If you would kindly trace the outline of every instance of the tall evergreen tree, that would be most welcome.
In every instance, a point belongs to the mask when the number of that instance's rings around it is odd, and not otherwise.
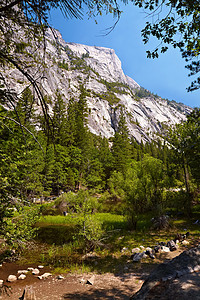
[[[125,172],[128,162],[130,158],[130,143],[128,129],[126,124],[125,113],[124,108],[123,110],[121,107],[119,120],[118,127],[115,133],[111,150],[113,155],[113,168],[118,171],[120,171],[123,173]]]

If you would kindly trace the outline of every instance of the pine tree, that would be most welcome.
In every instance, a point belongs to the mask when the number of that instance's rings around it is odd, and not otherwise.
[[[113,157],[113,169],[114,169],[123,173],[125,172],[126,168],[127,165],[130,158],[130,145],[128,129],[126,123],[124,110],[121,108],[118,126],[113,139],[112,151]]]

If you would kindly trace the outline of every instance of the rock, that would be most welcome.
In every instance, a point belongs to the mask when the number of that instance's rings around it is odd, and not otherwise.
[[[0,264],[0,267],[2,267],[2,264]]]
[[[141,252],[143,253],[134,253],[131,257],[131,258],[133,262],[138,262],[142,259],[147,257],[148,256],[144,253],[146,252]]]
[[[186,240],[183,240],[182,243],[182,245],[188,245],[190,243]]]
[[[140,252],[141,249],[137,247],[138,248],[133,248],[131,251],[132,253],[136,253]]]
[[[32,267],[28,267],[27,270],[29,271],[33,271],[35,269]]]
[[[38,268],[39,269],[43,269],[45,267],[43,265],[39,265]]]
[[[18,278],[18,280],[23,280],[27,277],[26,276],[25,274],[21,274]]]
[[[27,274],[28,272],[28,270],[18,270],[18,272],[16,273],[21,274]]]
[[[17,280],[17,277],[14,275],[9,275],[7,281],[9,282],[13,282]]]
[[[148,251],[152,252],[154,250],[152,248],[148,247],[147,246],[146,251]]]
[[[0,280],[0,288],[4,286],[3,285],[4,281],[2,280]]]
[[[56,279],[61,280],[65,279],[64,278],[62,275],[58,275],[56,278]]]
[[[94,284],[95,276],[94,274],[90,279],[87,280],[86,284],[94,285],[92,284]]]
[[[178,249],[178,248],[175,242],[173,241],[175,240],[169,240],[171,241],[167,242],[167,247],[171,250],[169,251],[174,251]]]
[[[37,277],[41,280],[41,279],[45,279],[53,275],[50,273],[45,273],[42,275]]]
[[[37,275],[41,272],[36,268],[32,270],[32,274],[35,275]]]
[[[50,273],[45,273],[41,276],[45,279],[49,277],[53,275]]]
[[[146,250],[145,253],[147,255],[152,259],[155,259],[155,257],[152,251]]]
[[[161,246],[159,245],[155,246],[154,249],[155,253],[157,253],[161,251]]]
[[[194,272],[196,272],[200,271],[200,265],[196,265],[195,267],[194,265]]]
[[[157,266],[145,281],[141,289],[134,295],[129,299],[133,300],[156,299],[158,298],[149,298],[148,296],[150,292],[155,286],[160,284],[161,281],[172,281],[176,278],[180,277],[191,272],[191,270],[195,270],[195,268],[200,269],[200,248],[196,247],[187,251],[185,251],[178,256],[171,260],[171,261],[163,263]]]
[[[163,246],[161,246],[161,252],[167,253],[171,251],[170,250],[169,247]]]

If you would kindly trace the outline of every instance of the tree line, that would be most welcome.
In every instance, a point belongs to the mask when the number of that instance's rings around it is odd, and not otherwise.
[[[92,134],[87,128],[87,119],[89,112],[86,99],[87,92],[81,84],[79,99],[69,99],[67,106],[63,96],[57,89],[53,103],[47,96],[46,100],[52,107],[51,126],[48,127],[43,114],[38,114],[33,103],[33,95],[29,87],[24,90],[15,110],[7,110],[1,105],[1,115],[4,116],[0,125],[0,158],[0,170],[1,178],[0,187],[1,197],[19,197],[25,201],[32,202],[34,198],[44,198],[51,195],[58,196],[61,192],[76,191],[83,189],[90,190],[93,194],[98,193],[105,196],[104,209],[121,213],[128,209],[132,218],[140,213],[150,210],[160,213],[169,205],[185,208],[186,212],[191,212],[191,204],[199,187],[199,160],[200,138],[199,133],[200,121],[200,113],[197,108],[187,117],[187,121],[177,125],[167,131],[163,137],[149,143],[139,143],[129,135],[123,105],[120,109],[120,115],[117,129],[113,137],[109,139]],[[172,192],[178,188],[182,194]],[[174,203],[173,197],[177,198]]]

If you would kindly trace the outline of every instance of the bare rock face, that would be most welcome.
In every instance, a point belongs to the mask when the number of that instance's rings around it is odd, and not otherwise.
[[[93,133],[108,138],[112,136],[117,129],[121,107],[125,107],[126,121],[130,136],[133,136],[138,142],[145,141],[151,141],[157,134],[161,132],[163,127],[174,124],[186,119],[186,114],[191,112],[191,108],[179,103],[162,99],[141,88],[133,79],[125,75],[121,66],[121,62],[113,49],[70,43],[66,43],[59,32],[54,29],[54,35],[49,28],[46,33],[46,68],[41,77],[40,83],[44,94],[50,96],[52,100],[55,98],[55,91],[58,89],[62,94],[67,106],[68,101],[72,98],[77,99],[80,93],[80,85],[83,85],[87,91],[87,102],[89,110],[88,123],[89,130]],[[17,70],[13,69],[8,71],[10,87],[20,93],[28,84]],[[40,48],[36,53],[42,57],[43,52]],[[34,66],[31,74],[38,74]]]
[[[144,283],[142,287],[136,294],[131,297],[131,300],[157,299],[181,299],[183,298],[173,298],[170,294],[169,298],[166,297],[165,288],[170,284],[175,284],[178,279],[187,276],[191,276],[191,274],[195,273],[200,271],[200,244],[198,247],[185,251],[170,261],[162,264],[158,265],[155,269],[149,276]],[[163,296],[161,294],[158,298],[156,295],[152,296],[152,291],[156,289],[157,285],[161,287]],[[198,298],[189,298],[192,299],[200,299]],[[180,286],[179,284],[179,288],[181,288]]]

